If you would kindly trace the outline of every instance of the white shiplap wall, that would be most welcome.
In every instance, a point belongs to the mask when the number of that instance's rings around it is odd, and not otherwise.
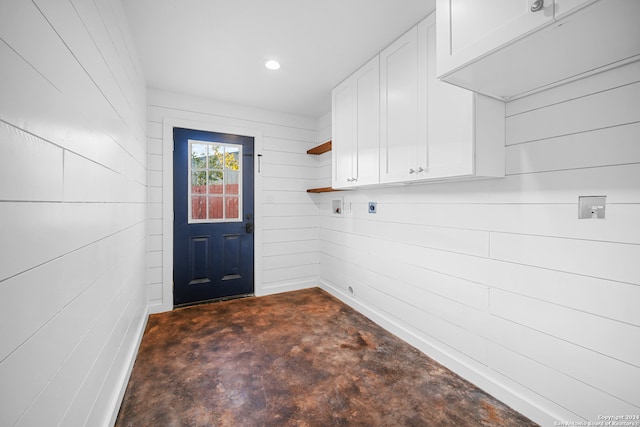
[[[165,153],[170,153],[166,146],[171,140],[163,135],[166,122],[179,123],[198,129],[241,132],[247,130],[261,135],[262,148],[255,151],[261,155],[261,172],[257,174],[256,199],[256,227],[255,236],[257,248],[255,294],[260,295],[316,286],[318,274],[318,207],[305,189],[315,187],[319,168],[317,156],[306,155],[306,151],[318,143],[317,120],[237,106],[199,98],[152,90],[149,94],[148,119],[149,207],[150,216],[148,258],[148,276],[151,310],[156,312],[172,309],[172,277],[166,251],[172,251],[165,236],[171,229],[171,219],[164,218],[163,203],[166,193],[163,169],[173,160],[164,158]]]
[[[38,0],[1,2],[0,11],[0,402],[0,426],[88,425],[109,425],[117,411],[146,318],[147,300],[145,283],[146,223],[146,88],[120,2],[112,0],[53,2]]]
[[[315,195],[320,207],[320,284],[437,359],[543,425],[552,425],[555,420],[598,421],[598,415],[640,414],[640,153],[640,61],[507,104],[506,178],[475,182],[445,183]],[[577,220],[578,195],[607,195],[606,220]],[[328,203],[338,194],[345,199],[345,218],[331,216]],[[368,214],[366,202],[377,201],[378,214]]]

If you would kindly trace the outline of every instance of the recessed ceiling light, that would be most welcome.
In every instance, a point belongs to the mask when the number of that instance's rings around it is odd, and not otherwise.
[[[269,60],[265,63],[265,67],[270,70],[277,70],[280,68],[280,64],[277,61],[273,60]]]

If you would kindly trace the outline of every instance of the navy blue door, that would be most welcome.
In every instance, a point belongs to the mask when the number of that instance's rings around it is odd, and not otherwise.
[[[254,142],[252,137],[225,134],[178,128],[174,129],[174,305],[183,305],[226,297],[252,294],[254,290],[254,240],[253,236],[254,183],[253,156]]]

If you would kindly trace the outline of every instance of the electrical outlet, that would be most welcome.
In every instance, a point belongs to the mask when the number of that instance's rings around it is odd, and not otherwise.
[[[371,214],[376,214],[377,212],[377,203],[375,202],[369,202],[368,205],[368,212]]]

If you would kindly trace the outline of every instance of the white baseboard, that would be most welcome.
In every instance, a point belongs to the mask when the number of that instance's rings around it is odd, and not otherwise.
[[[122,373],[118,382],[120,385],[112,401],[110,413],[112,414],[105,426],[112,427],[114,426],[118,415],[131,374],[139,349],[147,323],[149,316],[149,306],[147,305],[135,332],[135,343],[129,348],[127,356],[127,368]]]
[[[173,309],[173,303],[171,300],[170,302],[166,301],[154,300],[155,301],[150,301],[148,309],[148,314],[155,314],[170,311],[174,310]]]
[[[285,292],[311,288],[318,287],[318,281],[315,277],[314,279],[309,279],[298,281],[290,281],[279,284],[276,284],[268,286],[262,286],[259,290],[256,286],[255,293],[256,296],[263,296]]]

